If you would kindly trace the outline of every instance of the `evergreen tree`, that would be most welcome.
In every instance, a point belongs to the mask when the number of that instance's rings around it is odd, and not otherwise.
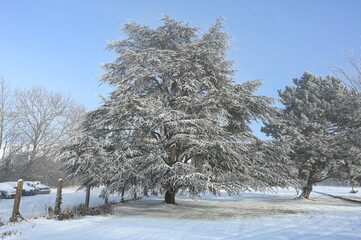
[[[118,55],[115,61],[103,65],[106,72],[100,79],[115,89],[99,108],[88,113],[83,124],[84,132],[71,146],[64,148],[61,157],[67,161],[70,169],[87,179],[99,176],[104,179],[95,182],[103,183],[106,178],[107,187],[103,194],[127,190],[165,193],[165,202],[175,204],[175,193],[186,192],[195,195],[209,191],[216,194],[223,190],[231,194],[237,194],[248,189],[267,190],[277,186],[285,187],[295,183],[290,177],[291,169],[288,164],[287,148],[268,142],[263,142],[254,136],[249,126],[256,118],[266,122],[273,110],[271,99],[263,96],[255,96],[254,93],[260,85],[259,80],[238,84],[231,80],[234,72],[231,68],[233,62],[226,60],[230,37],[224,32],[221,20],[217,20],[203,35],[199,35],[199,29],[166,17],[162,19],[164,25],[154,29],[134,23],[125,24],[123,29],[128,35],[127,39],[111,42],[107,47]],[[89,146],[100,149],[88,154],[82,151]],[[88,137],[99,143],[90,143],[79,146]],[[93,154],[97,156],[95,161]]]
[[[356,113],[360,111],[360,106],[356,92],[348,89],[342,83],[340,79],[328,76],[324,78],[308,73],[306,73],[299,79],[294,79],[295,86],[291,87],[287,86],[285,90],[280,90],[279,95],[284,108],[278,109],[277,117],[273,118],[262,130],[282,142],[287,142],[291,144],[291,149],[290,156],[299,170],[299,177],[306,181],[302,194],[303,197],[309,198],[312,188],[314,184],[329,178],[341,180],[351,180],[351,171],[357,171],[356,166],[360,166],[360,147],[355,138],[355,132],[359,124],[359,118]]]

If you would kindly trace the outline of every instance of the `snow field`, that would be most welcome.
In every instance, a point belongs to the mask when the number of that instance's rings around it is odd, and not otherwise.
[[[87,217],[81,219],[65,221],[48,220],[41,218],[0,227],[0,238],[4,232],[13,231],[16,235],[9,239],[45,240],[76,239],[98,240],[109,239],[169,239],[174,240],[183,239],[240,239],[244,240],[273,239],[290,239],[294,240],[305,239],[352,240],[361,239],[361,205],[313,193],[312,200],[295,199],[297,193],[293,190],[281,190],[276,194],[246,193],[241,197],[234,198],[223,195],[215,197],[205,194],[202,199],[191,200],[186,196],[178,196],[176,205],[164,204],[161,197],[152,197],[117,205],[114,209],[114,215]],[[315,187],[316,191],[325,192],[337,195],[348,195],[350,188],[330,187]],[[83,201],[85,193],[81,192],[75,193],[70,189],[66,200],[64,195],[64,201]],[[92,194],[91,204],[101,203],[102,199],[97,200],[96,194]],[[360,199],[360,192],[351,196]]]
[[[32,196],[23,196],[21,199],[20,208],[20,212],[23,217],[27,219],[46,216],[48,212],[48,207],[54,208],[55,204],[56,196],[56,189],[51,189],[51,194],[40,194]],[[62,203],[61,208],[64,209],[70,208],[76,205],[84,204],[85,200],[85,192],[81,190],[77,191],[78,187],[71,187],[67,188],[64,188],[62,192]],[[0,199],[0,220],[5,222],[11,217],[14,199]],[[104,199],[98,197],[101,191],[100,187],[91,190],[90,207],[104,204]],[[116,195],[109,197],[109,201],[115,201],[119,202],[120,198]]]

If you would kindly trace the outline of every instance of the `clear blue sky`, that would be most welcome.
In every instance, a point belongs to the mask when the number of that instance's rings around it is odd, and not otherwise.
[[[40,85],[52,90],[71,93],[74,99],[90,110],[98,106],[97,93],[106,96],[109,88],[100,86],[96,78],[102,71],[99,65],[114,60],[114,55],[105,50],[107,42],[125,37],[121,30],[121,25],[131,20],[155,27],[160,24],[159,20],[164,14],[202,28],[208,28],[218,16],[222,16],[225,20],[226,31],[234,38],[232,42],[233,47],[228,57],[235,62],[234,69],[238,71],[234,81],[241,82],[262,78],[264,85],[258,93],[269,96],[277,96],[277,90],[292,84],[292,79],[301,76],[305,70],[320,75],[330,74],[329,67],[333,64],[345,65],[343,53],[346,50],[359,50],[361,45],[361,0],[285,0],[281,1],[265,0],[221,0],[217,1],[207,0],[151,0],[145,1],[83,0],[0,0],[0,74],[15,88],[28,88],[34,85]]]

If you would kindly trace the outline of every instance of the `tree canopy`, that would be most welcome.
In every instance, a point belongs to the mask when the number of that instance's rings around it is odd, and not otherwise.
[[[277,117],[273,118],[266,126],[263,131],[281,141],[290,143],[292,151],[290,153],[291,158],[299,169],[300,177],[307,181],[306,182],[303,193],[304,197],[308,198],[314,184],[329,178],[341,180],[351,180],[351,172],[357,172],[361,165],[360,158],[360,147],[358,142],[359,124],[360,102],[357,92],[348,88],[342,84],[341,80],[335,77],[327,76],[324,78],[306,72],[300,79],[294,79],[294,86],[288,86],[283,90],[278,91],[284,108],[278,109]]]
[[[124,25],[123,29],[128,38],[111,42],[107,48],[116,53],[118,57],[113,62],[104,64],[105,73],[100,77],[100,81],[107,83],[115,89],[100,107],[88,113],[83,123],[83,132],[69,145],[62,149],[61,158],[67,161],[70,173],[84,177],[84,184],[103,184],[107,186],[103,194],[127,190],[134,191],[148,191],[164,193],[166,202],[173,203],[176,192],[185,192],[195,195],[208,191],[216,194],[223,190],[231,194],[238,194],[243,191],[252,189],[267,190],[277,186],[285,187],[296,183],[291,179],[292,167],[288,164],[287,147],[271,142],[262,141],[253,134],[250,125],[253,120],[268,121],[273,112],[272,99],[264,96],[256,96],[255,92],[260,85],[261,81],[252,81],[239,84],[233,80],[232,62],[227,59],[230,38],[223,30],[222,20],[217,20],[203,35],[197,28],[164,16],[162,26],[152,28],[133,22]]]

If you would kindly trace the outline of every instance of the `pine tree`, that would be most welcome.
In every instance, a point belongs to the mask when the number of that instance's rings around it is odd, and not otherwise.
[[[294,79],[295,86],[291,87],[287,86],[285,90],[280,90],[279,95],[284,108],[279,108],[277,117],[273,118],[263,129],[263,131],[281,141],[290,143],[292,151],[290,155],[295,164],[299,169],[299,177],[306,181],[302,194],[303,197],[309,198],[313,186],[317,183],[329,178],[341,180],[351,180],[351,172],[356,170],[355,166],[361,166],[359,158],[360,154],[359,144],[355,140],[354,135],[359,119],[356,114],[361,109],[357,99],[357,92],[347,89],[338,78],[327,76],[324,78],[306,72],[300,79]]]
[[[277,186],[285,187],[295,183],[290,177],[291,173],[285,147],[269,142],[263,142],[253,135],[250,125],[253,120],[267,121],[273,111],[271,98],[253,95],[261,83],[254,81],[238,84],[233,81],[232,61],[226,60],[230,37],[223,30],[222,21],[218,20],[203,35],[199,35],[199,29],[164,16],[162,20],[164,25],[154,29],[133,22],[123,25],[128,38],[110,43],[108,47],[118,55],[115,61],[103,65],[106,72],[100,79],[115,89],[99,108],[88,113],[83,125],[84,135],[74,142],[74,146],[63,150],[62,156],[68,163],[73,172],[83,169],[80,173],[86,180],[94,174],[106,178],[107,186],[104,195],[114,192],[135,191],[148,191],[164,193],[166,203],[175,203],[175,193],[186,192],[194,196],[208,191],[217,195],[222,189],[231,194],[237,194],[248,189],[267,190]],[[99,143],[86,145],[100,149],[92,153],[101,153],[94,164],[91,154],[84,155],[83,147],[76,145],[90,136]],[[102,165],[101,172],[93,171],[93,166]],[[79,165],[79,159],[86,160]]]

